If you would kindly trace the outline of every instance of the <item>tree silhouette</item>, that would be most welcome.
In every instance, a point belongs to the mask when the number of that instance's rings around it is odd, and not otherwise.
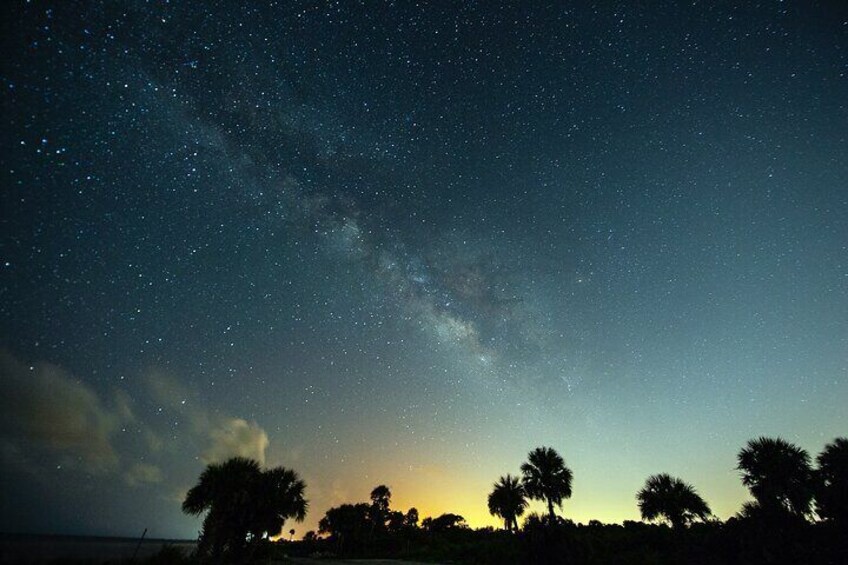
[[[493,490],[488,497],[488,507],[490,513],[503,519],[505,530],[518,531],[518,518],[522,516],[528,504],[523,487],[519,478],[508,474],[499,479],[493,486]]]
[[[783,516],[804,517],[809,514],[813,492],[812,472],[809,455],[806,451],[780,438],[771,438],[761,437],[751,441],[739,452],[737,469],[742,472],[742,482],[749,489],[757,504],[743,509],[748,516],[759,515],[772,518]]]
[[[571,470],[566,467],[563,459],[553,448],[539,447],[529,453],[527,462],[521,465],[525,493],[531,498],[546,501],[551,523],[555,523],[554,504],[560,507],[563,499],[570,498],[572,493],[571,485],[573,476]]]
[[[210,554],[215,558],[227,553],[237,556],[243,553],[249,542],[255,542],[267,536],[280,533],[285,520],[292,518],[300,522],[305,518],[307,502],[304,498],[305,485],[293,471],[280,467],[263,472],[255,460],[237,457],[221,463],[211,464],[202,472],[196,485],[189,490],[182,505],[183,512],[198,516],[206,511],[198,546],[198,552],[203,555]]]
[[[706,502],[700,497],[692,486],[667,474],[657,474],[649,477],[646,481],[645,485],[637,494],[638,505],[643,519],[651,521],[662,519],[668,520],[675,529],[682,529],[695,519],[706,519],[711,512]]]
[[[319,533],[327,534],[336,539],[342,548],[347,541],[357,542],[365,539],[372,529],[373,523],[370,517],[371,511],[371,506],[365,503],[345,504],[329,509],[319,523]]]
[[[408,511],[404,518],[404,527],[414,529],[418,527],[419,518],[419,514],[417,508],[413,507],[408,510]]]
[[[400,531],[404,528],[405,522],[405,515],[400,511],[393,511],[389,510],[386,522],[386,529],[392,533],[396,533]]]
[[[244,546],[249,529],[246,517],[247,505],[251,497],[252,486],[261,471],[257,462],[243,458],[234,458],[219,464],[210,464],[201,474],[198,482],[187,494],[182,506],[184,512],[195,515],[208,511],[203,522],[198,548],[200,554],[210,553],[215,557],[219,556],[226,550],[239,550]]]
[[[371,502],[371,518],[373,522],[372,529],[385,530],[388,525],[387,523],[390,519],[390,510],[391,492],[388,486],[383,485],[379,485],[372,490],[370,494]]]
[[[380,485],[371,490],[370,497],[372,502],[372,506],[378,509],[384,513],[388,512],[390,506],[391,494],[390,488],[384,485]]]
[[[467,528],[464,517],[463,516],[451,513],[446,513],[434,518],[425,518],[422,522],[422,526],[427,530],[433,532],[442,532],[450,530],[461,529]]]
[[[827,445],[817,458],[818,469],[817,474],[817,486],[818,492],[816,498],[818,514],[823,518],[848,526],[848,438],[837,438]]]
[[[301,522],[305,519],[308,502],[304,499],[305,484],[294,471],[281,467],[277,467],[262,472],[257,479],[256,487],[251,496],[251,503],[253,507],[253,522],[250,530],[253,537],[258,539],[268,535],[274,535],[282,532],[285,521],[290,518],[294,518],[297,522]]]

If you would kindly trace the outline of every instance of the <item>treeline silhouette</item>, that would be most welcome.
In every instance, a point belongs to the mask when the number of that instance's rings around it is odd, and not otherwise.
[[[470,529],[461,515],[449,513],[420,520],[416,507],[405,512],[391,508],[391,490],[383,484],[373,488],[369,501],[329,508],[319,523],[319,532],[309,531],[300,542],[270,543],[268,537],[281,533],[286,520],[303,521],[306,512],[305,485],[295,472],[281,467],[262,471],[257,463],[241,457],[208,466],[183,503],[184,511],[196,515],[206,512],[194,561],[242,563],[277,555],[391,558],[472,563],[667,564],[687,563],[702,564],[848,564],[848,439],[838,438],[826,445],[813,464],[808,452],[782,439],[762,437],[750,441],[738,453],[736,467],[753,500],[744,503],[737,515],[723,522],[712,515],[709,505],[690,484],[664,473],[650,476],[635,496],[642,519],[651,523],[625,521],[623,525],[606,525],[594,520],[583,526],[555,513],[572,494],[573,474],[558,451],[546,446],[533,449],[520,467],[521,476],[505,475],[496,480],[488,497],[488,511],[503,520],[503,531],[492,528]],[[548,512],[524,516],[530,500],[542,501]]]

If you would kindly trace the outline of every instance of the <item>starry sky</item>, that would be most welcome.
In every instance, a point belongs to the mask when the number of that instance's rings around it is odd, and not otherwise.
[[[574,521],[639,519],[635,495],[648,475],[665,471],[692,483],[722,520],[736,513],[747,496],[734,469],[736,452],[752,437],[777,434],[817,454],[828,441],[848,431],[848,38],[848,8],[842,2],[432,2],[10,2],[2,4],[0,199],[0,476],[3,486],[1,531],[134,535],[194,537],[201,521],[181,514],[180,500],[206,464],[237,454],[295,469],[306,482],[311,511],[296,535],[313,528],[331,505],[365,500],[376,484],[390,485],[395,509],[461,513],[473,527],[500,524],[486,512],[486,495],[500,474],[516,473],[532,447],[556,447],[574,473],[574,495],[562,509]]]

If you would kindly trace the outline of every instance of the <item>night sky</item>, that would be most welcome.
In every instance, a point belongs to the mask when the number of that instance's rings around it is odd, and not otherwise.
[[[295,469],[306,482],[310,513],[296,535],[314,528],[329,506],[365,500],[374,485],[389,484],[397,510],[417,506],[422,517],[455,511],[475,527],[500,523],[487,513],[486,496],[499,475],[516,472],[534,446],[556,447],[574,473],[574,495],[562,509],[574,521],[639,519],[635,494],[650,474],[666,472],[692,483],[721,519],[734,515],[746,498],[734,457],[748,439],[781,435],[814,454],[848,430],[848,5],[842,2],[519,2],[500,8],[489,2],[285,2],[250,8],[231,2],[9,2],[2,3],[2,127],[0,131],[0,437],[1,531],[139,535],[194,538],[201,522],[180,512],[181,499],[207,463],[238,454]]]

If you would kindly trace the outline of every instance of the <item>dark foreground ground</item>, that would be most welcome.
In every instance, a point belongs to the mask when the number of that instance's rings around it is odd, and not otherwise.
[[[724,523],[696,524],[687,529],[675,530],[668,527],[632,522],[619,525],[564,523],[525,529],[516,534],[501,531],[461,528],[436,532],[415,528],[392,533],[352,532],[346,537],[292,542],[265,543],[251,552],[255,564],[383,564],[410,565],[426,563],[498,565],[504,564],[637,565],[848,565],[848,537],[842,529],[829,524],[781,523],[731,520]],[[0,563],[49,563],[67,565],[121,565],[129,563],[152,565],[201,565],[210,561],[193,558],[195,543],[181,540],[147,540],[139,546],[138,540],[117,538],[86,538],[51,536],[0,536]],[[232,558],[228,562],[239,563],[244,560]]]
[[[396,559],[314,559],[307,557],[290,557],[282,563],[293,563],[305,565],[376,565],[380,564],[389,565],[438,565],[431,562],[427,563],[420,561],[404,561]]]

